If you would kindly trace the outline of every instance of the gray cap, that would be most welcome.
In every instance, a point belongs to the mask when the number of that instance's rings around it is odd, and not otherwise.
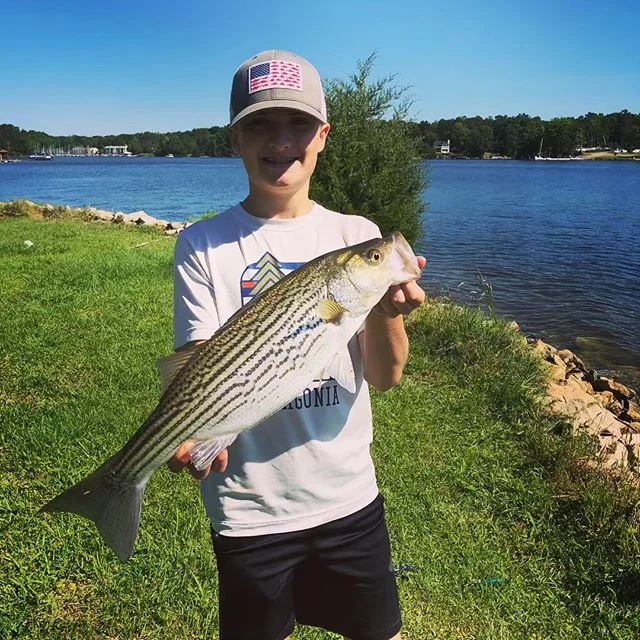
[[[279,50],[269,50],[258,54],[247,60],[238,68],[233,79],[230,102],[230,124],[233,125],[246,116],[257,111],[268,108],[289,108],[305,112],[325,123],[327,119],[325,99],[320,77],[316,69],[305,59],[290,52]]]

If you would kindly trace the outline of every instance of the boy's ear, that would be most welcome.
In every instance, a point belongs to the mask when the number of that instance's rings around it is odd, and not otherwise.
[[[318,153],[324,150],[327,138],[331,127],[329,123],[325,123],[321,125],[319,132],[319,136],[321,147],[318,149]]]
[[[230,135],[231,145],[234,152],[239,155],[239,147],[238,132],[238,128],[234,126],[230,128]]]

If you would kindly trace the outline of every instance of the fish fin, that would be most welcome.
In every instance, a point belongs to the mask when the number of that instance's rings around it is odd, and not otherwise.
[[[317,308],[318,316],[323,320],[330,322],[337,322],[347,310],[341,305],[333,300],[324,297],[318,304]]]
[[[87,477],[58,496],[42,507],[40,511],[58,511],[75,513],[93,521],[105,542],[116,554],[123,563],[132,555],[139,524],[142,502],[147,480],[138,484],[124,485],[119,483],[113,468],[119,456],[116,455]]]
[[[206,440],[201,441],[196,443],[190,450],[191,458],[191,464],[199,471],[205,469],[211,464],[218,454],[233,443],[238,436],[234,435]]]
[[[178,373],[201,348],[203,343],[199,343],[185,348],[167,356],[161,357],[156,360],[156,366],[159,372],[161,380],[161,392],[164,393]]]
[[[343,387],[353,394],[356,390],[355,375],[351,358],[348,349],[337,354],[327,369],[326,374],[332,377]]]

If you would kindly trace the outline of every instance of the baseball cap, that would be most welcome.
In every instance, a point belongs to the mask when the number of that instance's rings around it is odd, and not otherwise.
[[[280,50],[269,50],[260,53],[245,61],[237,70],[233,79],[230,102],[230,125],[233,125],[246,116],[260,110],[274,107],[295,109],[311,115],[324,123],[327,121],[325,98],[320,77],[314,66],[305,59],[291,52]]]

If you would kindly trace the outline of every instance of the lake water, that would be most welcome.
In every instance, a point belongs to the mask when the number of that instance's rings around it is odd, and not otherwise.
[[[590,366],[640,387],[640,162],[597,162],[435,161],[424,164],[431,182],[423,197],[428,205],[421,248],[428,260],[423,283],[431,293],[445,293],[468,304],[493,304],[498,314],[516,319],[524,332],[541,336],[553,344],[574,349]],[[164,220],[184,220],[210,209],[220,211],[242,199],[248,187],[240,159],[198,158],[57,158],[49,162],[24,162],[0,165],[0,201],[18,198],[76,206],[90,205],[109,210],[133,211],[141,209]],[[491,299],[485,281],[493,287]]]

